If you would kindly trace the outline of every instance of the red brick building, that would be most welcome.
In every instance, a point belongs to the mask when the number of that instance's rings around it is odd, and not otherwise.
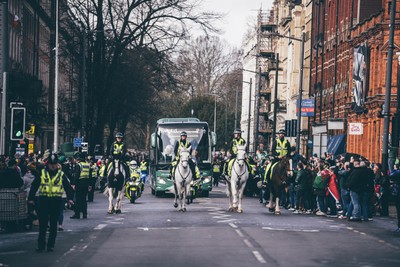
[[[388,46],[390,0],[314,0],[312,41],[314,46],[312,58],[310,95],[315,98],[316,112],[315,117],[310,120],[310,124],[326,124],[330,121],[343,121],[343,129],[326,129],[327,140],[333,140],[339,135],[343,136],[343,146],[346,151],[363,155],[372,161],[381,162],[383,119],[378,117],[384,100],[387,50]],[[397,84],[397,55],[393,60],[393,71],[391,113],[395,113]],[[397,44],[400,44],[400,28],[396,27],[395,40],[395,52],[399,51]],[[360,126],[358,135],[350,134],[349,126]],[[334,149],[327,141],[327,150]]]

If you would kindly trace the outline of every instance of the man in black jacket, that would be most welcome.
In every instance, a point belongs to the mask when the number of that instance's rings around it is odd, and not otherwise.
[[[367,168],[365,161],[360,162],[356,161],[354,163],[354,169],[350,175],[348,179],[348,183],[350,191],[351,202],[348,211],[348,220],[361,222],[361,208],[362,210],[362,214],[365,221],[368,221],[368,208],[369,208],[367,195],[371,190],[371,186],[373,189],[373,173],[371,169]],[[361,201],[362,207],[360,204]]]

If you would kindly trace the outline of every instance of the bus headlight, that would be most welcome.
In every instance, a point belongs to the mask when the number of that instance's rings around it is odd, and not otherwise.
[[[211,182],[211,177],[210,176],[206,176],[203,181],[203,183],[207,183]]]

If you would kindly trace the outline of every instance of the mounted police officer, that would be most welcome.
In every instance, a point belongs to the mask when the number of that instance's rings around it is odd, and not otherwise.
[[[285,134],[286,134],[285,130],[281,129],[278,133],[278,138],[273,142],[271,151],[273,156],[279,159],[281,159],[287,155],[291,150],[291,146],[288,140],[285,139]]]
[[[125,144],[123,141],[124,136],[123,135],[121,132],[117,132],[115,136],[115,140],[111,146],[110,151],[110,157],[111,155],[113,159],[118,159],[122,162],[127,152],[127,149]]]
[[[245,145],[246,143],[246,141],[241,137],[241,133],[242,133],[240,129],[235,129],[233,133],[234,135],[234,136],[230,144],[231,157],[232,159],[236,158],[237,154],[237,146],[240,145]]]
[[[275,165],[275,163],[279,162],[282,158],[289,154],[291,150],[291,147],[289,141],[285,139],[285,134],[286,134],[285,130],[281,129],[278,133],[278,138],[273,141],[271,151],[271,162],[267,165],[266,166],[264,177],[264,183],[268,183],[269,180],[271,175],[272,170]]]
[[[225,162],[224,167],[224,174],[229,176],[230,174],[230,170],[234,161],[237,156],[238,149],[237,147],[238,145],[242,146],[246,144],[246,142],[241,136],[242,131],[238,128],[234,130],[233,134],[233,138],[230,143],[230,148],[229,150],[231,157]],[[248,167],[250,172],[250,168],[247,162],[246,162]]]
[[[59,166],[57,155],[50,153],[45,167],[36,176],[32,184],[28,199],[30,205],[34,205],[34,200],[36,192],[39,190],[39,206],[37,207],[39,222],[39,229],[38,246],[35,251],[41,252],[45,249],[46,243],[46,233],[48,225],[50,224],[50,231],[47,243],[47,251],[53,251],[57,234],[57,224],[62,202],[62,196],[65,191],[67,194],[67,198],[72,205],[73,203],[72,199],[73,197],[72,189],[66,176]]]
[[[115,169],[115,160],[119,160],[119,163],[122,164],[127,174],[129,174],[129,168],[125,162],[125,156],[127,153],[127,149],[125,144],[123,141],[124,136],[121,132],[117,132],[115,136],[115,140],[111,146],[110,150],[110,154],[112,163],[113,169]],[[108,173],[109,167],[111,166],[107,165],[106,169],[106,173]]]
[[[171,176],[173,179],[174,171],[176,166],[179,161],[179,157],[180,151],[183,148],[190,148],[190,152],[189,150],[190,155],[192,155],[192,145],[187,139],[187,133],[183,130],[180,135],[180,140],[175,144],[174,151],[175,159],[173,162],[172,160]],[[191,158],[188,162],[194,179],[199,179],[200,177],[200,173],[194,162],[193,162]]]
[[[87,196],[89,191],[93,189],[90,184],[91,184],[92,173],[89,163],[85,161],[84,154],[78,153],[74,156],[78,163],[77,162],[78,169],[77,167],[75,178],[72,183],[74,185],[75,189],[76,204],[74,210],[75,214],[69,218],[74,219],[80,219],[80,215],[82,212],[83,219],[87,219]]]

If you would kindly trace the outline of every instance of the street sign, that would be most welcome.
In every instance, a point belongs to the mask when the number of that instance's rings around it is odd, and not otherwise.
[[[315,104],[314,99],[304,99],[302,100],[301,111],[301,116],[304,117],[310,117],[314,116],[315,108]],[[298,112],[298,100],[296,100],[296,115]]]
[[[75,148],[76,147],[81,147],[82,145],[82,138],[74,138],[73,143]]]
[[[88,143],[86,142],[82,142],[81,145],[81,152],[84,153],[88,153],[88,148],[89,150]]]

